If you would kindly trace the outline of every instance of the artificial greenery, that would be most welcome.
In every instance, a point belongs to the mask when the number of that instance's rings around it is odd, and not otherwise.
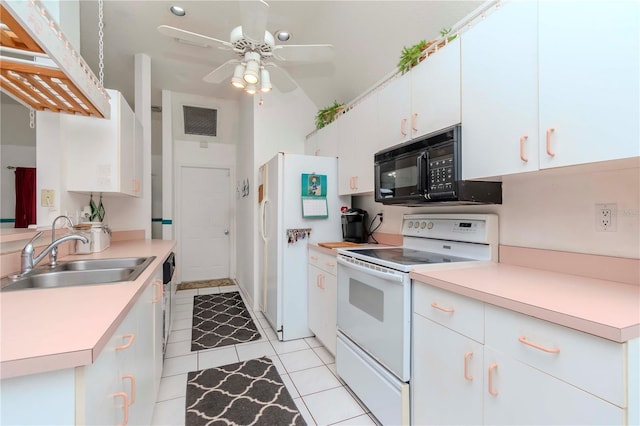
[[[424,40],[422,40],[411,47],[404,47],[401,53],[400,59],[397,66],[399,71],[403,74],[407,72],[419,63],[423,54],[424,50],[433,44],[435,40],[428,43]],[[451,33],[451,28],[446,29],[444,28],[439,31],[442,38]],[[456,38],[457,34],[448,36],[446,42],[450,42]],[[445,43],[441,43],[438,47],[442,47]]]
[[[335,99],[333,104],[325,108],[319,110],[315,118],[316,129],[320,129],[324,127],[334,121],[341,109],[343,109],[344,105],[343,103],[339,104]]]
[[[421,40],[421,41],[409,47],[404,46],[401,54],[400,59],[397,66],[400,72],[403,74],[409,71],[413,67],[417,65],[425,47],[427,46],[427,42],[425,40]]]

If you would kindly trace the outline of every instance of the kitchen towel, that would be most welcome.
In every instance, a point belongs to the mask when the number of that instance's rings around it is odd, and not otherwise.
[[[214,424],[253,425],[307,425],[287,390],[272,361],[267,356],[224,366],[188,373],[185,426],[198,426]]]
[[[192,331],[192,341],[191,352],[258,340],[261,336],[244,303],[239,292],[226,292],[224,293],[194,296]]]

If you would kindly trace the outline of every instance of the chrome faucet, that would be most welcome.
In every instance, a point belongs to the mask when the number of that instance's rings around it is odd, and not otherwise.
[[[66,235],[54,241],[42,251],[39,255],[34,257],[35,250],[32,244],[44,233],[40,231],[26,244],[21,253],[21,272],[18,276],[22,276],[28,273],[49,253],[53,250],[56,249],[59,244],[72,240],[82,240],[85,244],[89,242],[88,238],[80,235],[70,234],[72,235]]]
[[[73,223],[70,217],[64,215],[60,215],[53,220],[52,225],[52,244],[54,243],[55,239],[56,222],[60,219],[66,219],[67,223],[68,223],[69,227],[73,227]],[[50,255],[50,261],[49,266],[53,268],[57,265],[57,259],[58,249],[56,244],[51,250]]]

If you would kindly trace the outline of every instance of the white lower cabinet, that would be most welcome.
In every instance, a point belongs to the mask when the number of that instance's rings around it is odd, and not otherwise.
[[[490,347],[485,347],[485,369],[484,424],[499,425],[529,424],[544,425],[625,425],[625,410],[607,402],[587,392],[522,362],[507,354],[502,353]],[[589,375],[591,371],[584,371],[583,375]],[[603,366],[604,371],[608,366]]]
[[[474,424],[507,425],[520,424],[553,425],[600,424],[614,425],[635,424],[637,417],[637,379],[634,375],[638,364],[638,339],[621,344],[442,290],[414,281],[414,304],[412,339],[412,423],[417,425],[432,424]],[[484,329],[483,333],[477,332],[480,324]]]
[[[94,363],[85,366],[6,379],[0,381],[0,424],[41,425],[45,424],[86,425],[150,425],[162,371],[162,268],[158,268],[140,297],[103,348]]]
[[[414,424],[440,424],[469,425],[482,423],[483,361],[483,345],[469,338],[414,313],[413,318],[413,332],[416,337],[413,347],[413,368],[412,391]]]
[[[308,322],[309,328],[330,353],[335,356],[336,350],[337,314],[337,266],[335,257],[310,249],[309,254],[308,277]]]

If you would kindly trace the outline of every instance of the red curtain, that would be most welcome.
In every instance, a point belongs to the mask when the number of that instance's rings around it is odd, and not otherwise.
[[[15,186],[16,198],[15,221],[15,228],[25,228],[32,224],[36,224],[36,168],[17,167],[15,171]]]

